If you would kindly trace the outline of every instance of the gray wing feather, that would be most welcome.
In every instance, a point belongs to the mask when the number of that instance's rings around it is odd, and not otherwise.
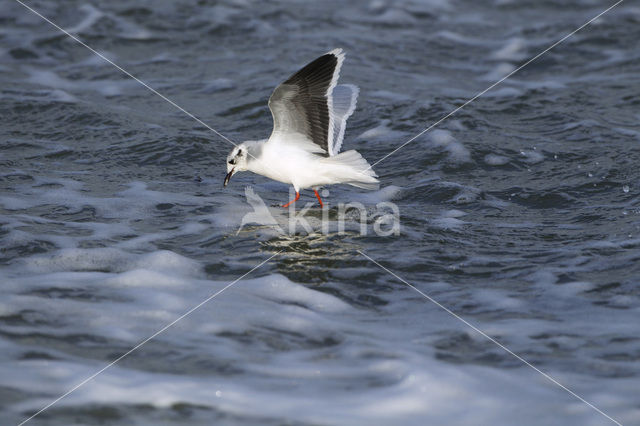
[[[275,89],[269,100],[269,105],[273,118],[274,123],[273,134],[279,133],[286,136],[289,141],[294,140],[309,151],[329,155],[330,151],[330,141],[333,145],[333,124],[328,100],[336,84],[340,68],[344,55],[339,48],[316,59],[294,74]]]
[[[344,137],[347,119],[353,114],[356,106],[359,90],[357,86],[348,84],[335,86],[331,95],[331,112],[332,134],[331,143],[329,146],[329,155],[333,156],[339,153]]]

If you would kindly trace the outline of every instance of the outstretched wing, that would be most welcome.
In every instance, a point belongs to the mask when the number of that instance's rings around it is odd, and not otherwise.
[[[358,91],[356,87],[348,85],[336,86],[344,56],[342,49],[335,49],[313,61],[297,72],[275,89],[269,100],[269,107],[272,113],[274,124],[271,140],[280,143],[295,144],[310,152],[331,156],[337,153],[342,142],[346,120],[353,112]]]

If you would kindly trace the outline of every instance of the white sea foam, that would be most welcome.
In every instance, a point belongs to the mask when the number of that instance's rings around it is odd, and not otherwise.
[[[513,64],[507,63],[500,63],[493,69],[482,77],[483,80],[488,81],[497,81],[501,79],[510,73],[517,68]],[[495,96],[495,91],[494,94]]]
[[[524,59],[528,56],[525,51],[526,44],[524,39],[519,37],[515,37],[506,41],[503,47],[493,52],[492,57],[498,60],[520,61]]]
[[[507,164],[509,162],[509,158],[507,157],[495,154],[487,154],[484,158],[484,162],[489,165],[494,166],[498,166]]]
[[[278,274],[259,278],[248,278],[235,285],[138,351],[139,356],[165,347],[219,362],[225,360],[247,374],[236,374],[229,377],[194,373],[168,374],[136,368],[136,361],[122,362],[109,369],[57,404],[58,409],[99,404],[147,405],[161,409],[180,404],[207,407],[232,415],[266,418],[285,416],[293,421],[332,424],[359,424],[369,422],[421,424],[454,418],[467,423],[530,419],[552,423],[557,414],[551,408],[540,415],[539,406],[555,407],[559,400],[573,411],[563,414],[585,425],[596,421],[591,410],[525,369],[505,370],[474,366],[446,365],[415,350],[422,344],[405,340],[416,331],[402,328],[398,324],[418,312],[408,312],[409,316],[378,316],[350,305],[336,296],[295,283]],[[40,325],[53,338],[75,332],[133,345],[227,284],[203,278],[199,263],[166,250],[139,255],[113,250],[88,249],[61,252],[26,262],[30,272],[9,271],[9,287],[23,290],[0,303],[0,311],[5,315],[27,309],[49,320],[64,322],[64,332]],[[0,338],[4,362],[0,363],[3,385],[15,390],[40,388],[40,396],[16,401],[8,406],[11,419],[20,419],[19,411],[37,409],[105,365],[105,361],[73,361],[57,348],[39,347],[56,358],[48,360],[16,360],[24,347]],[[48,298],[28,293],[52,287],[83,290],[111,299],[97,308],[91,299],[57,299],[53,306]],[[473,297],[490,309],[517,311],[524,302],[501,291],[482,290]],[[226,333],[253,335],[257,342],[280,341],[291,349],[276,352],[226,343]],[[326,357],[316,358],[303,345],[329,339],[339,343],[325,347]],[[522,325],[488,331],[503,334],[527,329]],[[617,402],[597,395],[594,402],[608,406]],[[460,217],[464,213],[455,210],[444,212],[443,217]],[[619,380],[608,383],[621,391],[628,383]],[[429,291],[439,293],[451,287],[434,284]],[[11,327],[12,332],[28,332],[30,325]],[[412,310],[422,306],[423,312],[433,311],[428,304],[412,306]],[[343,386],[343,382],[362,383],[355,389]],[[277,335],[299,336],[287,343]],[[574,285],[563,288],[583,291],[589,287]],[[101,268],[112,272],[82,272]],[[473,336],[473,342],[483,342],[481,337]],[[380,384],[367,385],[369,378]]]
[[[92,5],[90,4],[82,4],[78,9],[83,13],[87,14],[82,20],[73,26],[66,29],[69,33],[75,34],[83,32],[92,27],[98,20],[104,16],[104,13]]]
[[[136,82],[130,79],[114,80],[83,81],[81,80],[71,80],[61,77],[53,71],[49,70],[35,69],[28,69],[29,79],[32,83],[70,92],[79,91],[94,91],[104,96],[118,96],[133,90],[140,90],[140,85]]]
[[[523,150],[519,153],[524,157],[524,162],[531,164],[536,164],[542,162],[545,158],[543,154],[537,151],[533,150]]]
[[[457,163],[467,163],[472,161],[470,152],[463,144],[453,137],[453,135],[448,130],[435,129],[430,132],[429,137],[434,146],[440,148],[444,148],[448,153],[451,160]]]
[[[392,140],[401,138],[404,134],[401,132],[391,129],[390,124],[390,120],[385,119],[377,126],[364,132],[357,136],[356,140],[375,140],[388,139]]]

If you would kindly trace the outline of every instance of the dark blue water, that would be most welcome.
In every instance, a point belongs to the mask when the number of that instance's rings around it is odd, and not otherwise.
[[[613,418],[625,424],[640,424],[638,377],[640,373],[640,196],[640,5],[628,0],[376,166],[382,190],[368,193],[349,187],[329,187],[329,232],[319,229],[323,214],[316,206],[307,212],[313,232],[249,223],[240,228],[244,214],[251,211],[244,188],[260,196],[278,224],[286,223],[287,213],[271,206],[288,200],[288,187],[248,173],[237,175],[224,190],[225,157],[233,146],[13,0],[4,1],[0,21],[0,424],[17,424],[277,252],[271,260],[30,421],[34,425],[101,424],[303,424],[308,425],[413,424],[613,424],[608,419],[358,253],[362,251]],[[600,1],[374,2],[224,2],[28,1],[32,7],[233,141],[267,138],[272,128],[266,101],[274,87],[307,62],[338,46],[348,52],[340,81],[360,86],[359,106],[349,122],[343,149],[356,149],[372,164],[612,4]],[[393,203],[401,214],[399,234],[376,235],[376,203]],[[363,235],[356,211],[349,211],[341,233],[339,203],[361,202],[368,216]],[[309,190],[301,196],[304,203],[316,200]]]

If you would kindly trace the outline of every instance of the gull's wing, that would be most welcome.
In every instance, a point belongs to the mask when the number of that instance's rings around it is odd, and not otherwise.
[[[359,92],[358,86],[347,84],[343,85],[338,85],[334,88],[330,98],[331,101],[330,106],[331,120],[332,124],[330,127],[333,137],[330,141],[329,148],[329,155],[332,156],[337,154],[340,150],[343,140],[346,127],[346,121],[351,116],[355,109]]]
[[[357,87],[349,85],[336,86],[344,56],[342,49],[336,49],[316,59],[294,74],[275,89],[269,100],[269,107],[272,113],[274,124],[272,136],[269,143],[279,143],[294,144],[307,151],[331,156],[337,153],[341,145],[347,118],[351,115],[354,109],[358,92]]]

